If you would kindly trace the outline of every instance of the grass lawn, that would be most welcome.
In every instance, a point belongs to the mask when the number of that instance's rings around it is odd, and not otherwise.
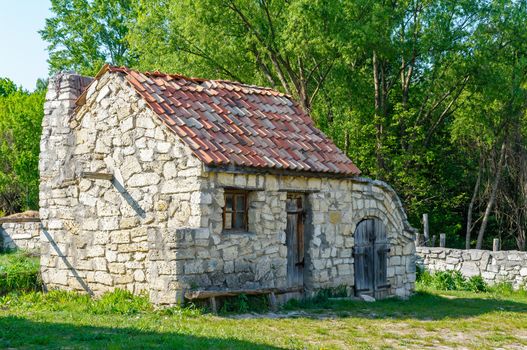
[[[421,291],[406,302],[394,299],[370,303],[347,301],[328,301],[291,307],[278,313],[280,318],[273,314],[216,316],[186,309],[173,309],[155,312],[143,299],[122,300],[120,296],[110,295],[96,303],[84,296],[61,292],[48,294],[34,293],[19,297],[0,297],[0,348],[32,349],[39,348],[96,349],[253,349],[382,349],[465,348],[470,349],[527,348],[527,297],[523,294],[515,293],[500,297],[489,293]]]

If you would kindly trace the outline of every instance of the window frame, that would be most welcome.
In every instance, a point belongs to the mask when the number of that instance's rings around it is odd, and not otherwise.
[[[222,216],[222,232],[228,233],[243,232],[248,232],[248,214],[249,208],[248,201],[249,191],[240,189],[224,189],[224,199],[225,203],[223,207]],[[241,195],[243,195],[243,215],[243,223],[241,228],[234,228],[235,224],[237,215],[236,214],[242,212],[237,209],[237,198]],[[226,216],[228,214],[232,215],[231,223],[231,228],[227,229],[225,228]],[[232,196],[232,207],[231,211],[227,211],[227,196]]]

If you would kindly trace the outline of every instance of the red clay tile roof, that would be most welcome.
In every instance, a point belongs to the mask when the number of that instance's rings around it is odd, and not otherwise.
[[[229,81],[200,79],[154,72],[141,73],[124,67],[105,66],[98,77],[108,71],[122,73],[130,84],[165,124],[179,136],[192,150],[197,157],[208,166],[233,166],[257,168],[269,168],[320,173],[330,173],[344,175],[359,175],[360,171],[314,124],[310,117],[288,96],[269,88],[258,87]]]

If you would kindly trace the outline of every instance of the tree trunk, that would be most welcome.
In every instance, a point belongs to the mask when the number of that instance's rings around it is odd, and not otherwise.
[[[473,209],[479,190],[481,179],[483,164],[483,156],[480,156],[480,159],[478,167],[478,175],[471,200],[469,206],[467,215],[466,240],[466,250],[470,249],[470,245],[472,225],[472,221]]]
[[[377,163],[378,176],[381,180],[383,177],[384,161],[382,153],[382,133],[383,135],[382,114],[382,80],[381,75],[379,69],[379,64],[376,52],[374,50],[372,59],[373,67],[374,88],[375,96],[375,115],[376,141],[375,152]]]
[[[503,141],[500,152],[499,160],[497,165],[495,178],[492,187],[490,196],[484,215],[480,229],[478,235],[476,249],[482,249],[484,235],[489,218],[495,201],[501,175],[502,169],[504,164],[506,147],[505,141]]]

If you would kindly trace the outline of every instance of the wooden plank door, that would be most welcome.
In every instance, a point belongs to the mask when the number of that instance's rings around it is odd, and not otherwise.
[[[387,279],[387,261],[389,249],[388,242],[384,225],[380,219],[368,219],[360,222],[357,226],[355,233],[354,258],[355,284],[355,295],[365,294],[376,297],[384,297],[389,286]]]
[[[354,259],[355,283],[355,291],[356,295],[364,294],[373,295],[374,291],[374,286],[373,279],[374,281],[373,250],[373,220],[363,220],[358,224],[355,232]]]
[[[289,287],[299,287],[303,286],[304,265],[304,208],[303,195],[288,194],[286,205],[287,217],[286,234],[287,256],[287,276]]]
[[[374,257],[375,277],[374,283],[375,291],[375,298],[379,298],[384,296],[384,292],[389,286],[387,278],[387,260],[389,251],[387,237],[384,225],[380,220],[376,219],[374,222],[374,229],[375,235],[374,248],[374,252],[373,259]]]

